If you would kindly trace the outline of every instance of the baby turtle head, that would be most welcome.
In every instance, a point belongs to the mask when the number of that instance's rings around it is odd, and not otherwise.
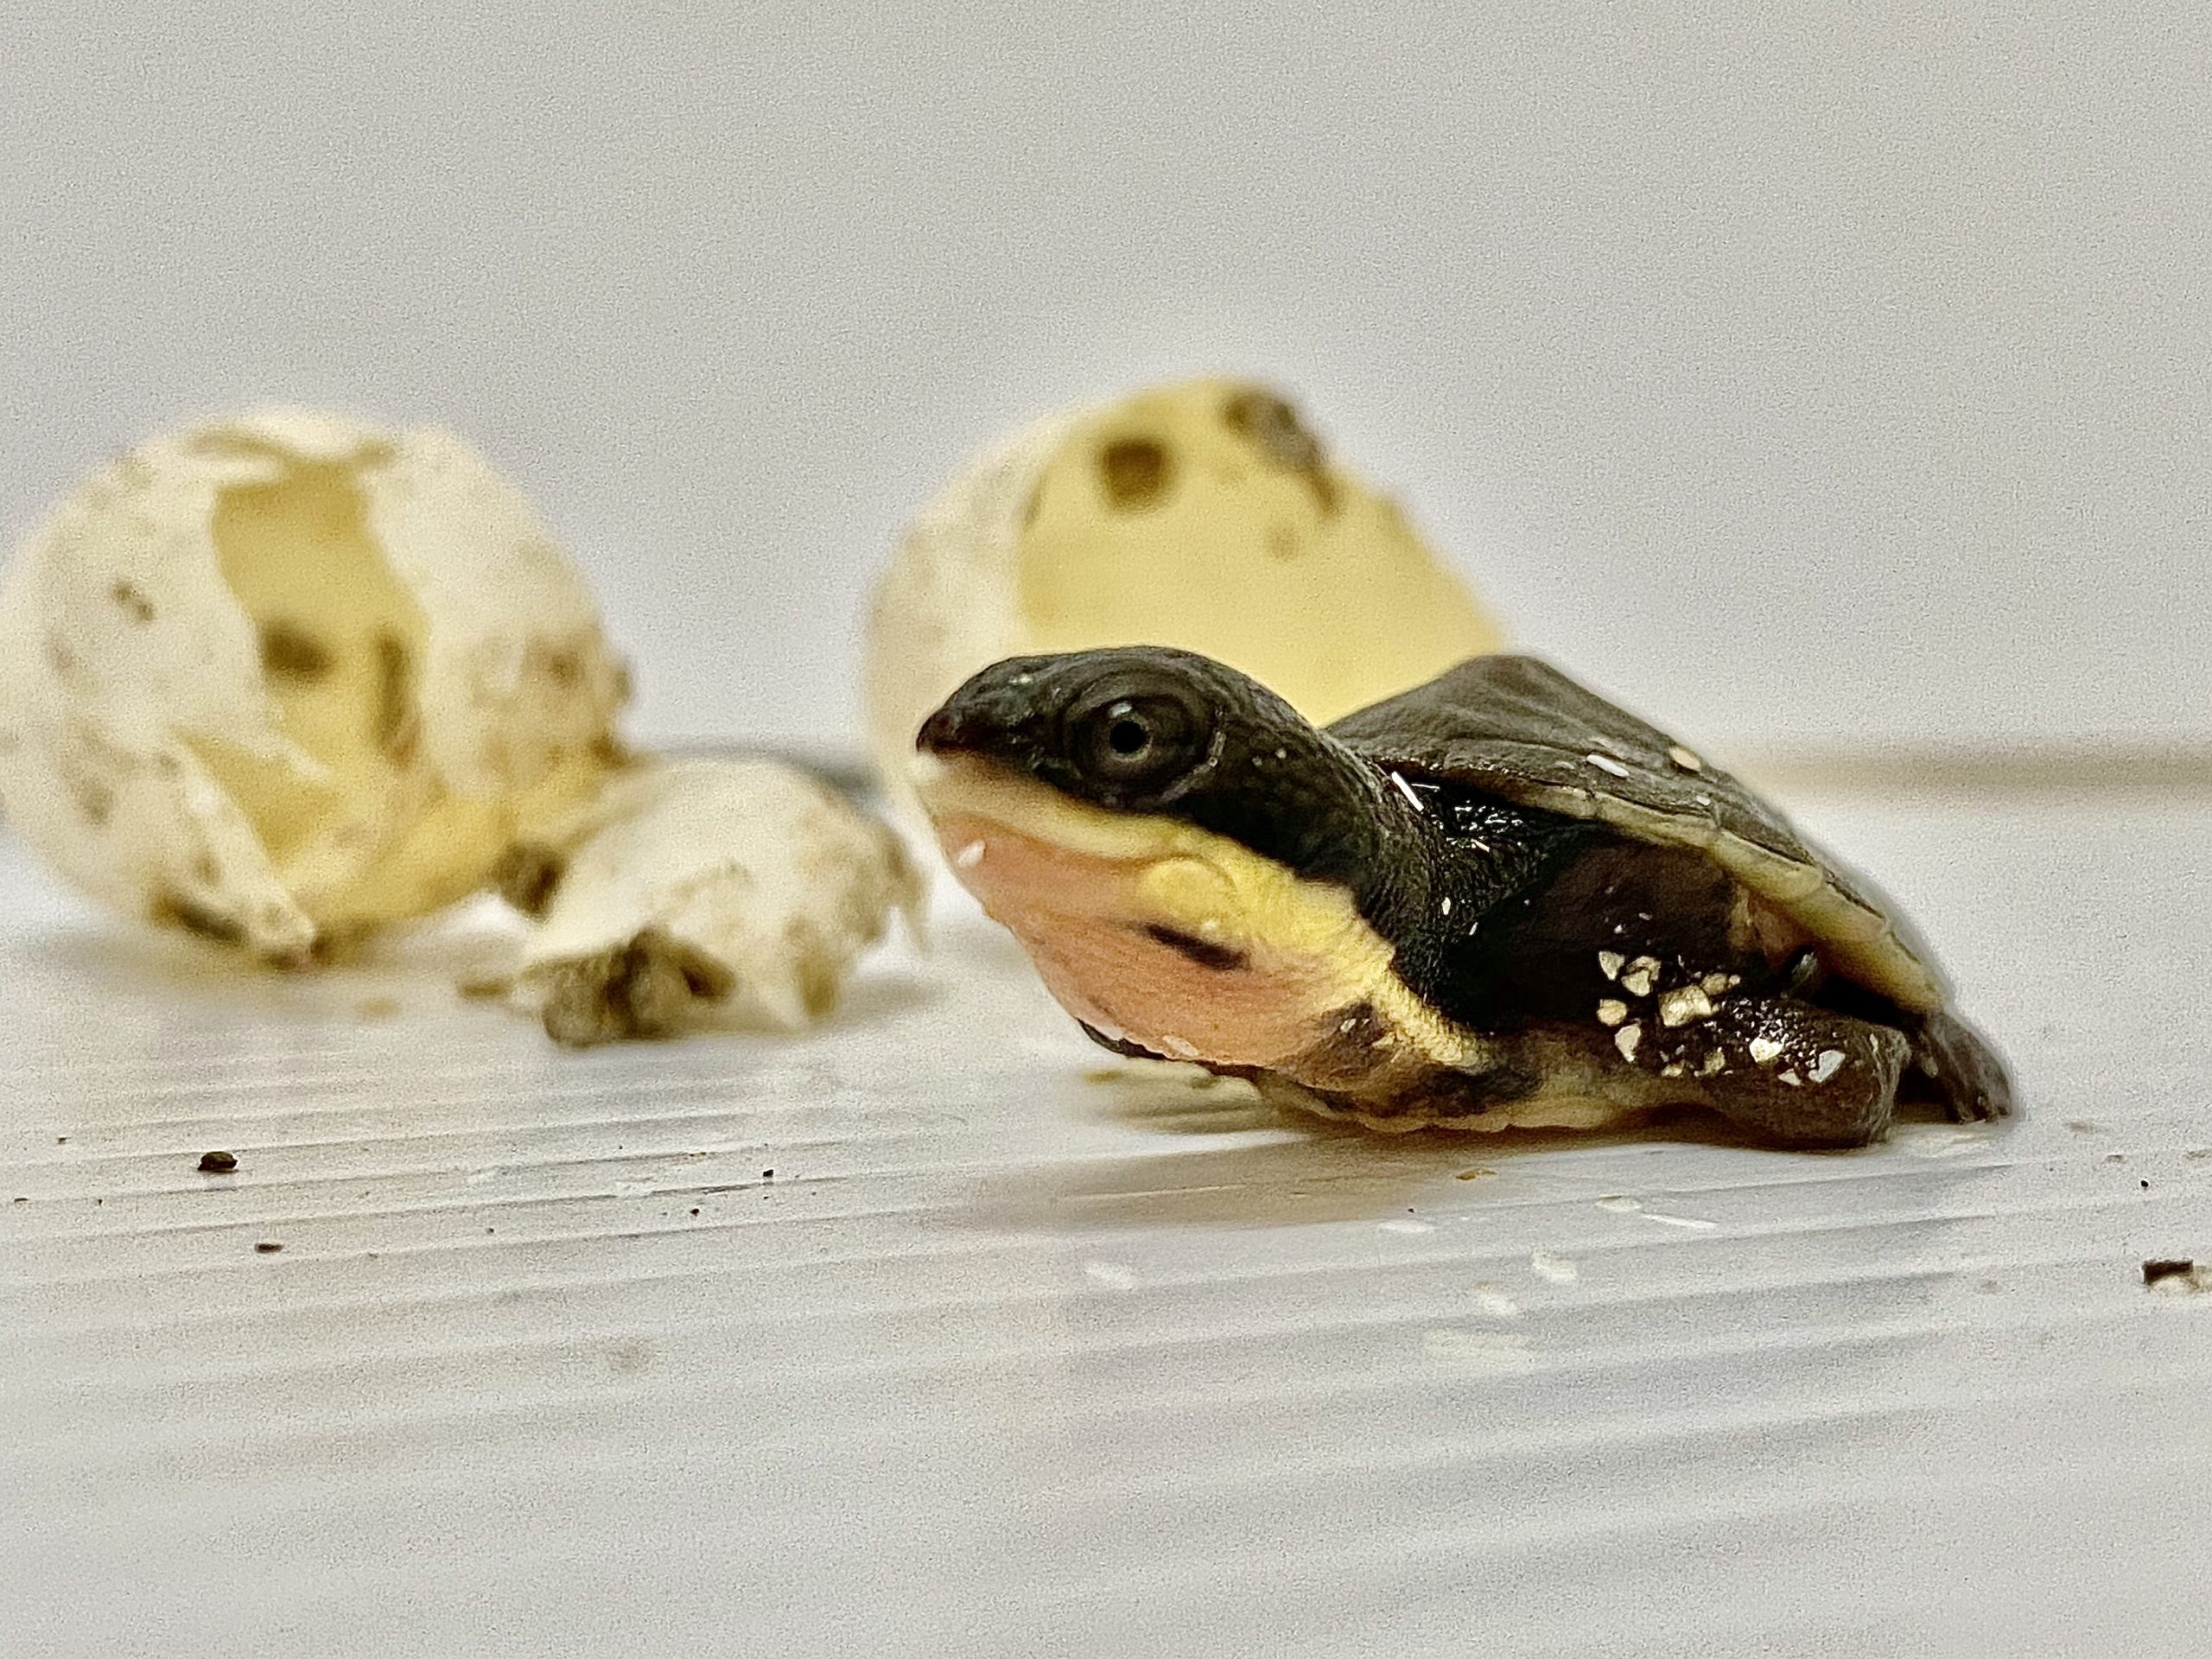
[[[1389,946],[1362,916],[1359,890],[1411,854],[1387,827],[1405,808],[1387,798],[1375,772],[1250,678],[1185,651],[1141,646],[1009,659],[976,674],[925,722],[917,743],[935,762],[918,788],[956,878],[1022,943],[1052,992],[1090,1029],[1118,1048],[1230,1066],[1271,1066],[1333,1042],[1391,990]]]
[[[1009,658],[967,681],[921,728],[917,747],[943,760],[963,757],[995,765],[1097,808],[1181,822],[1225,836],[1306,876],[1350,880],[1375,830],[1380,796],[1372,773],[1265,687],[1221,663],[1173,647],[1140,646]]]

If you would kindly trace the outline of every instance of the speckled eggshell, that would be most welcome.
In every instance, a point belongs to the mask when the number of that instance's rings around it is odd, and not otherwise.
[[[971,673],[1007,655],[1128,644],[1179,645],[1227,662],[1261,680],[1319,722],[1418,683],[1469,656],[1497,649],[1503,637],[1456,572],[1427,547],[1395,502],[1332,460],[1287,401],[1265,385],[1206,378],[1147,390],[1115,402],[1057,413],[1023,428],[971,461],[918,516],[874,588],[866,632],[867,695],[871,741],[878,768],[911,820],[912,740],[924,717]]]
[[[0,597],[0,804],[11,827],[70,880],[115,908],[293,963],[339,938],[436,909],[481,887],[524,824],[596,785],[613,755],[613,722],[627,688],[585,582],[518,492],[464,440],[436,428],[391,432],[314,410],[268,410],[158,436],[102,468],[51,510],[18,550]]]
[[[881,937],[894,909],[918,929],[923,885],[895,833],[819,780],[790,766],[767,760],[697,758],[638,762],[552,836],[542,855],[542,920],[526,946],[518,984],[521,1001],[546,1013],[551,1034],[578,1045],[664,1033],[705,1021],[796,1030],[830,1010],[860,953]]]

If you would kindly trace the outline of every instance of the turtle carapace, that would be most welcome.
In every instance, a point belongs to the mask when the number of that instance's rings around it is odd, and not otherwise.
[[[920,792],[954,871],[991,916],[1015,933],[1054,995],[1106,1046],[1252,1078],[1268,1097],[1382,1128],[1598,1128],[1674,1107],[1703,1107],[1777,1144],[1855,1147],[1881,1136],[1900,1097],[1924,1099],[1960,1121],[2005,1114],[2011,1090],[2000,1060],[1950,1009],[1945,983],[1895,911],[1734,779],[1537,659],[1485,656],[1319,731],[1263,687],[1216,661],[1166,647],[1130,647],[1007,659],[973,677],[923,725],[918,746],[934,759]]]

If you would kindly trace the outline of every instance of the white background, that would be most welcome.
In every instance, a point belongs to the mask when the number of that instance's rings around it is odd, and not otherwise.
[[[1346,456],[1395,487],[1531,641],[1681,727],[1715,740],[2002,743],[2053,735],[2171,739],[2208,729],[2212,296],[2207,293],[2212,14],[2190,5],[1325,6],[1231,14],[1141,0],[1106,7],[791,5],[147,6],[5,3],[0,48],[0,523],[16,531],[85,467],[159,423],[279,397],[459,426],[518,474],[590,569],[640,670],[648,733],[843,738],[855,721],[856,611],[897,525],[977,442],[1038,410],[1171,374],[1224,367],[1279,377]]]

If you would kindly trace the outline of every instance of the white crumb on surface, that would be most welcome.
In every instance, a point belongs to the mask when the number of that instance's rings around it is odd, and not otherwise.
[[[1891,1128],[1885,1144],[1895,1151],[1907,1156],[1923,1159],[1943,1159],[1954,1157],[1992,1142],[1995,1136],[1987,1127],[1923,1122],[1899,1122]]]
[[[1452,1363],[1455,1370],[1484,1372],[1524,1371],[1531,1367],[1534,1357],[1530,1339],[1524,1335],[1492,1329],[1438,1327],[1424,1332],[1421,1344],[1426,1353],[1436,1359]]]

